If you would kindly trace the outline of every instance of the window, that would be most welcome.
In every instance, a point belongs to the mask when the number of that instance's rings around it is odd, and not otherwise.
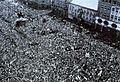
[[[120,17],[119,16],[118,21],[120,21]]]
[[[108,2],[108,0],[104,1],[107,2]]]
[[[84,9],[84,14],[86,14],[86,11]]]
[[[106,10],[106,7],[103,9]]]
[[[88,16],[89,12],[89,11],[87,11],[86,13]]]
[[[85,16],[82,17],[85,18]]]
[[[74,13],[75,18],[77,15],[77,13]]]
[[[77,10],[75,8],[75,14]]]
[[[118,13],[118,11],[115,12]]]
[[[116,10],[114,9],[116,8],[112,8],[112,11]]]
[[[115,16],[115,20],[117,20],[117,16]]]
[[[105,7],[102,6],[101,8],[103,9]]]
[[[115,1],[112,3],[117,4],[117,2]]]
[[[116,8],[116,10],[119,10],[119,8]]]
[[[109,3],[111,3],[111,0],[109,0]]]
[[[113,19],[113,15],[111,15],[111,21]]]
[[[88,19],[90,18],[86,17],[87,20],[90,20]]]
[[[79,13],[81,9],[79,7],[77,11]]]

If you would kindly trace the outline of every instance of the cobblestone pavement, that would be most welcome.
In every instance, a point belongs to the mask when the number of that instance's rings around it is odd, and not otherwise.
[[[11,4],[11,2],[6,1],[2,0],[4,1],[0,1],[0,82],[120,82],[120,51],[101,42],[97,40],[93,39],[93,38],[88,32],[88,31],[81,27],[80,27],[79,31],[77,28],[78,26],[72,23],[66,21],[62,22],[61,21],[60,19],[56,19],[55,17],[51,17],[46,14],[50,11],[44,10],[39,11],[37,10],[31,9],[24,6],[19,5]],[[18,17],[14,13],[18,11],[22,11],[25,15],[25,18],[29,19],[26,23],[25,25],[19,27],[15,27],[15,21]]]

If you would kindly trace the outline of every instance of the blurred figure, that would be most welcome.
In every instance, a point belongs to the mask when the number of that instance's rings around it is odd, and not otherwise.
[[[21,12],[17,12],[18,19],[19,18],[24,18],[24,14]]]
[[[25,26],[25,24],[28,19],[24,18],[24,14],[22,12],[18,12],[16,13],[18,17],[18,19],[16,19],[16,27],[23,26]]]

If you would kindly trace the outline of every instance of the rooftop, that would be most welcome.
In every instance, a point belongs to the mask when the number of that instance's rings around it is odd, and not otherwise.
[[[100,0],[73,0],[71,3],[82,6],[88,8],[95,10],[99,9],[98,8],[98,1]]]

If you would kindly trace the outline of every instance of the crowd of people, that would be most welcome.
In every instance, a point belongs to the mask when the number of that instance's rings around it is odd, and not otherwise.
[[[120,80],[120,50],[116,49],[97,40],[90,34],[88,30],[84,29],[83,27],[67,21],[65,20],[58,19],[54,16],[49,16],[48,13],[52,11],[48,10],[35,10],[30,8],[23,5],[22,4],[14,5],[7,1],[0,1],[1,14],[0,15],[0,82],[119,82]],[[29,20],[25,23],[26,24],[21,26],[21,25],[16,27],[16,19],[20,18],[22,14],[22,17],[27,19]],[[78,28],[79,26],[79,30],[78,32]],[[17,12],[18,14],[16,15]]]

